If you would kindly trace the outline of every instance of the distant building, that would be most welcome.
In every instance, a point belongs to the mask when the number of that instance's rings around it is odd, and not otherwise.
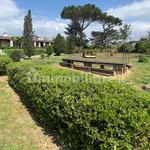
[[[8,37],[7,33],[3,33],[3,36],[0,36],[0,47],[11,47],[15,46],[13,45],[13,41],[12,41],[11,37]],[[54,43],[50,38],[50,40],[46,39],[46,40],[41,38],[37,36],[35,36],[34,39],[34,46],[37,47],[46,47],[44,46],[50,45]]]

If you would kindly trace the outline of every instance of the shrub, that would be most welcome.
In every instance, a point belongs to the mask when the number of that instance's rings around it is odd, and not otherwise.
[[[12,62],[11,58],[2,56],[0,58],[0,75],[6,75],[6,67],[8,64]]]
[[[149,62],[149,58],[148,58],[144,56],[140,56],[139,58],[139,62]]]
[[[35,55],[39,55],[44,54],[46,53],[46,49],[44,48],[35,48]]]
[[[11,57],[14,62],[19,62],[20,61],[23,54],[22,53],[20,50],[13,50],[11,53],[10,57]]]
[[[46,51],[47,55],[50,56],[54,53],[54,51],[53,46],[47,46]]]
[[[121,84],[116,81],[105,81],[93,78],[90,76],[85,76],[78,73],[74,73],[73,78],[76,81],[68,79],[73,75],[71,71],[60,69],[53,69],[48,67],[38,66],[31,66],[22,63],[18,63],[8,66],[8,71],[7,69],[10,84],[25,98],[29,108],[31,107],[35,115],[35,117],[39,119],[41,123],[48,127],[52,127],[57,130],[60,136],[60,139],[63,144],[71,147],[76,150],[82,149],[89,150],[97,150],[102,149],[110,150],[115,148],[118,149],[148,149],[150,145],[149,144],[150,118],[149,114],[150,108],[150,97],[149,93],[137,90],[125,84]]]
[[[41,54],[41,58],[44,58],[46,56],[43,54]]]

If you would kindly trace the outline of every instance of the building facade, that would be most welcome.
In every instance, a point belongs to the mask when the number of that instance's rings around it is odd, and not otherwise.
[[[8,37],[7,33],[3,33],[3,36],[0,36],[0,47],[13,47],[14,46],[13,41],[11,37]],[[33,42],[34,40],[34,46],[37,47],[44,47],[48,45],[50,45],[54,43],[52,40],[47,40],[46,38],[46,40],[39,37],[35,36]]]

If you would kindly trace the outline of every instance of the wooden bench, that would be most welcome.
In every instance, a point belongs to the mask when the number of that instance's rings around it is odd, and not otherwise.
[[[91,72],[94,73],[108,76],[115,76],[116,72],[112,70],[105,69],[95,68],[91,68]]]
[[[89,72],[90,70],[88,69],[90,68],[86,66],[74,65],[74,69],[84,71]]]
[[[73,68],[74,70],[74,64],[63,62],[59,62],[59,65],[63,67]]]

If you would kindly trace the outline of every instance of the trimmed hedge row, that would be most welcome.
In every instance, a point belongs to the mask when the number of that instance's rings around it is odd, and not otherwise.
[[[53,69],[41,66],[31,66],[21,63],[9,64],[8,69],[7,70],[10,84],[26,99],[26,101],[33,110],[35,115],[40,121],[42,123],[48,127],[52,127],[58,131],[60,136],[60,140],[63,145],[69,146],[76,150],[112,150],[116,149],[120,150],[131,149],[149,149],[150,135],[150,97],[149,93],[139,91],[125,84],[118,83],[117,81],[106,81],[95,79],[90,76],[86,76],[76,73],[72,76],[74,80],[69,80],[69,78],[72,74],[72,72],[61,69]]]
[[[8,57],[2,56],[0,56],[0,75],[6,75],[6,66],[10,63],[12,63],[12,59]]]

